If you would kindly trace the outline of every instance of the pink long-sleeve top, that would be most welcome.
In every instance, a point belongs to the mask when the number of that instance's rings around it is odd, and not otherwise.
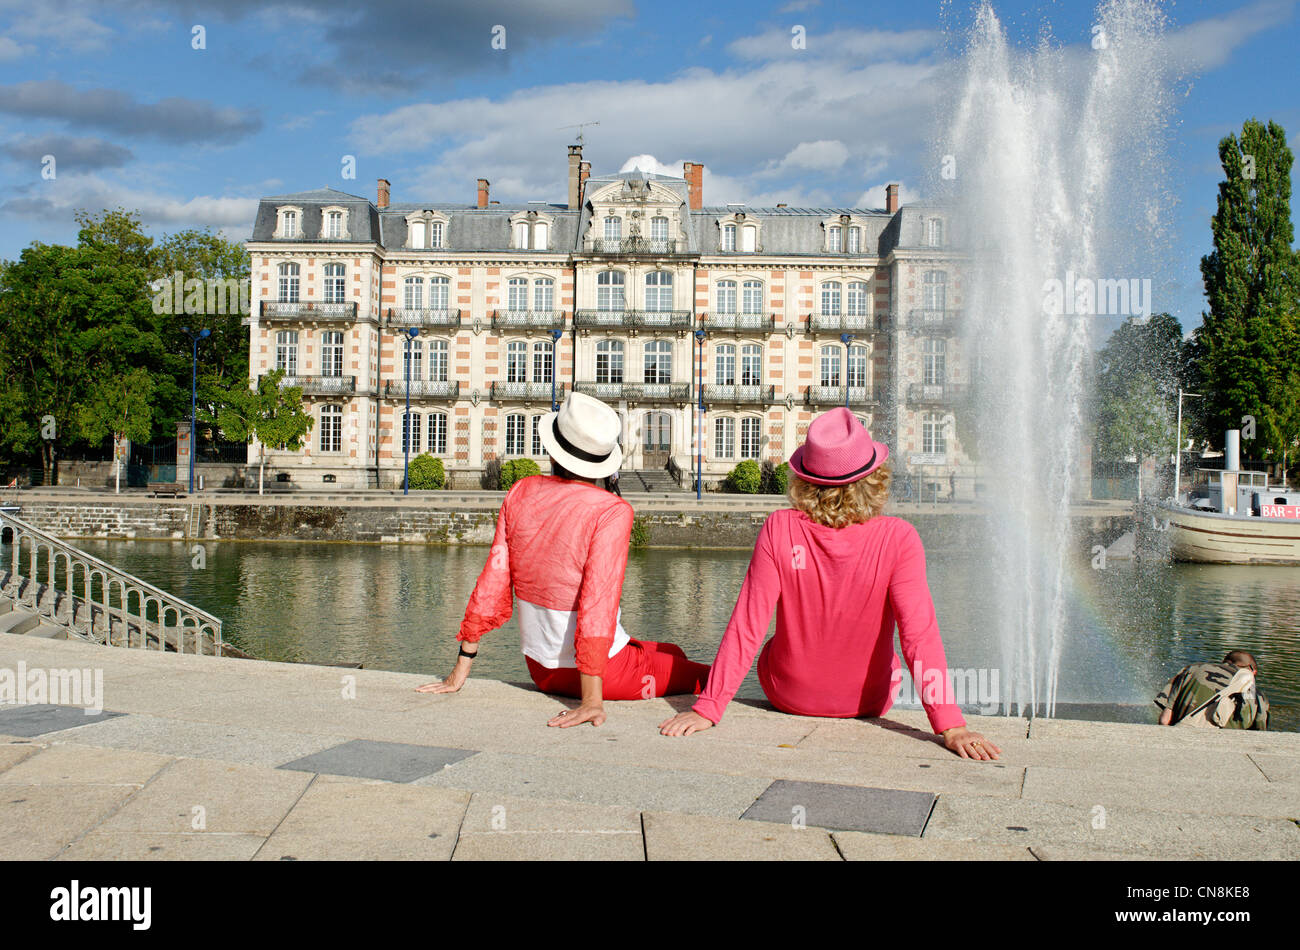
[[[704,690],[692,709],[716,724],[747,674],[766,635],[774,607],[777,611],[775,633],[759,657],[759,679],[766,695],[779,710],[802,715],[832,717],[881,716],[890,709],[901,678],[893,637],[896,624],[908,671],[942,672],[944,686],[927,691],[920,680],[915,685],[935,733],[966,723],[951,697],[945,656],[927,580],[923,545],[914,527],[903,519],[882,516],[838,529],[814,522],[804,512],[785,508],[770,515],[761,529],[744,582]]]
[[[619,606],[634,515],[632,507],[622,499],[590,483],[539,475],[521,479],[510,488],[500,508],[491,550],[468,603],[457,640],[474,642],[511,619],[514,597],[520,601],[520,626],[524,653],[548,668],[575,667],[583,674],[602,676],[608,659],[629,642],[619,622]]]

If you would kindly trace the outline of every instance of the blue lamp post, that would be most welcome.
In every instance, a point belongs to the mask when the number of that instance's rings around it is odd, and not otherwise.
[[[850,354],[850,343],[856,336],[851,333],[842,333],[840,337],[841,341],[845,346],[845,375],[844,379],[845,387],[845,400],[844,404],[846,408],[849,406],[850,378],[851,373]]]
[[[409,459],[412,431],[410,412],[411,354],[411,346],[414,340],[419,334],[419,330],[416,326],[405,329],[405,357],[406,405],[403,426],[404,458],[404,474],[403,487],[404,495],[409,495]]]
[[[700,375],[696,378],[699,396],[698,406],[699,410],[699,427],[697,441],[697,466],[696,479],[697,501],[702,497],[702,443],[704,435],[705,405],[703,396],[704,390],[704,343],[707,335],[703,329],[698,329],[695,333],[695,337],[699,350],[698,362]]]
[[[551,332],[553,343],[552,347],[551,388],[551,397],[552,413],[558,410],[556,395],[556,378],[558,371],[558,342],[563,334],[563,329],[553,329]]]
[[[194,493],[196,440],[196,391],[197,369],[197,347],[199,341],[208,337],[211,333],[210,329],[203,329],[194,333],[187,327],[182,327],[182,331],[191,339],[193,356],[192,363],[192,389],[190,438],[189,453],[189,493]]]

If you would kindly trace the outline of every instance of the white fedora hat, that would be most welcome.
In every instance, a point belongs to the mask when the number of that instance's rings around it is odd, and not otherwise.
[[[539,438],[550,456],[569,472],[580,477],[597,479],[609,476],[621,467],[622,455],[619,439],[621,424],[618,414],[610,407],[592,396],[571,391],[559,411],[546,414],[539,422]]]

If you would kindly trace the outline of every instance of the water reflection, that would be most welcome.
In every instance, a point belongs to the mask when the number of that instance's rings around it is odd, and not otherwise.
[[[227,638],[260,658],[311,663],[361,663],[370,668],[444,675],[456,659],[455,633],[488,549],[480,547],[393,546],[298,543],[206,543],[206,569],[193,569],[190,543],[155,541],[85,541],[82,547],[222,617]],[[1103,571],[1091,571],[1086,560],[1076,566],[1062,662],[1058,713],[1100,718],[1117,718],[1093,704],[1133,704],[1119,718],[1151,720],[1150,700],[1171,675],[1189,662],[1220,658],[1233,647],[1251,650],[1260,659],[1260,686],[1273,705],[1275,728],[1300,729],[1300,568],[1109,563]],[[633,637],[678,641],[692,658],[710,662],[730,615],[748,563],[748,551],[653,550],[631,553],[622,603],[625,627]],[[999,661],[999,622],[985,565],[965,551],[927,542],[929,576],[950,668],[994,667]],[[527,681],[515,620],[487,638],[474,674],[517,682]],[[738,695],[758,699],[762,695],[752,671]]]

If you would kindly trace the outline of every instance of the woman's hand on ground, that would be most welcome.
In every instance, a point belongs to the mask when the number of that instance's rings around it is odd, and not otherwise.
[[[660,724],[659,729],[662,735],[669,736],[688,736],[693,733],[702,731],[713,726],[711,721],[692,710],[686,710]]]
[[[416,688],[416,691],[424,693],[452,693],[460,690],[468,678],[470,667],[470,661],[464,658],[459,658],[452,672],[443,681],[425,684]]]
[[[575,709],[560,713],[548,721],[548,726],[566,728],[589,722],[594,726],[598,727],[606,721],[606,715],[602,705],[582,705]]]
[[[964,758],[987,760],[998,759],[1001,749],[980,734],[969,730],[964,726],[944,730],[942,734],[946,748]]]

